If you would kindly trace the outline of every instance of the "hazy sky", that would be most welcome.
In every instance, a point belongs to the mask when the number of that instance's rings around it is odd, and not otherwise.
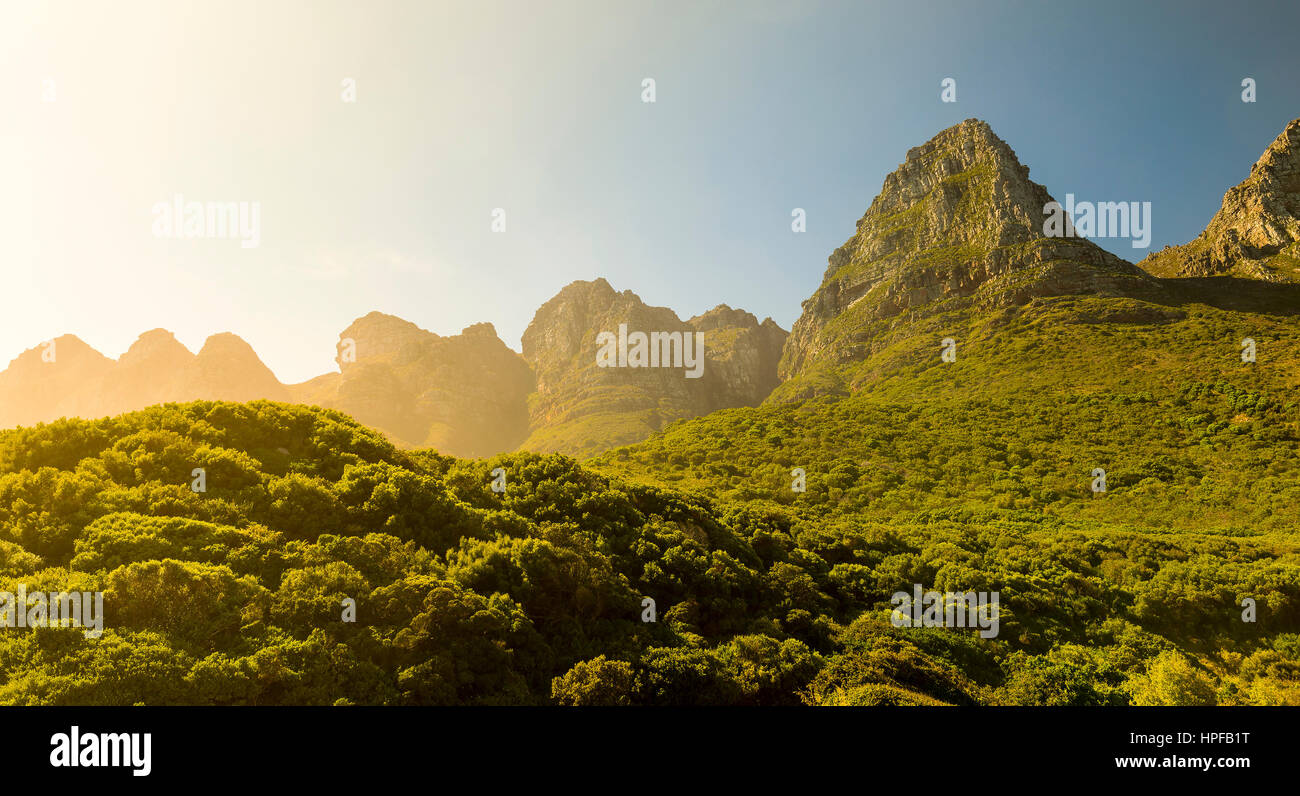
[[[293,383],[333,369],[334,341],[351,320],[374,309],[395,314],[442,335],[488,320],[514,348],[536,308],[567,283],[600,276],[686,318],[724,302],[790,326],[821,279],[828,255],[849,237],[888,173],[938,130],[969,117],[985,118],[1056,198],[1152,202],[1152,250],[1193,238],[1288,120],[1300,116],[1300,4],[904,2],[553,2],[285,2],[36,2],[5,0],[0,13],[0,365],[48,338],[70,332],[115,358],[143,331],[164,326],[196,352],[209,334],[230,330],[248,341],[282,380]],[[237,240],[156,238],[153,207],[179,193],[187,200],[259,202],[261,246],[243,249]],[[1146,254],[1123,241],[1097,241],[1133,262]],[[939,102],[944,77],[957,80],[957,103]],[[806,209],[807,233],[792,233],[790,212]],[[1240,101],[1245,76],[1257,82],[1257,103]],[[656,80],[656,103],[642,103],[642,79]],[[491,231],[493,209],[505,209],[506,232]],[[356,80],[356,102],[341,101],[345,78]]]

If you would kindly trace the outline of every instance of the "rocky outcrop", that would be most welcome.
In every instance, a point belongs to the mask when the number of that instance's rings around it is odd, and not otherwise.
[[[905,162],[890,174],[851,238],[832,254],[820,288],[803,305],[803,313],[791,330],[779,368],[782,380],[823,368],[861,360],[870,355],[878,333],[894,319],[941,312],[972,304],[992,308],[1023,303],[1038,296],[1084,293],[1139,295],[1159,290],[1158,283],[1140,270],[1081,237],[1049,237],[1044,234],[1045,206],[1053,200],[1044,187],[1028,179],[1029,169],[1018,161],[1013,151],[982,121],[971,119],[939,133],[929,142],[908,152]]]
[[[394,316],[374,312],[355,321],[341,333],[336,360],[341,371],[292,387],[296,400],[342,410],[361,422],[387,432],[398,441],[409,446],[430,447],[447,454],[470,457],[486,456],[515,448],[528,434],[527,395],[533,390],[533,375],[526,361],[500,341],[492,324],[482,323],[468,327],[458,336],[440,336]]]
[[[777,369],[788,333],[770,318],[765,318],[760,324],[754,314],[722,304],[686,322],[693,330],[705,333],[705,346],[709,372],[716,374],[716,378],[704,383],[707,405],[718,407],[746,406],[761,403],[779,383]]]
[[[1254,165],[1246,179],[1226,192],[1220,209],[1200,236],[1185,245],[1167,247],[1149,256],[1138,264],[1152,274],[1163,277],[1204,277],[1228,275],[1278,282],[1300,282],[1300,118],[1290,122]]]
[[[573,282],[540,308],[522,337],[523,354],[537,374],[537,393],[530,398],[531,434],[521,447],[533,450],[584,454],[638,441],[676,419],[701,415],[721,408],[759,404],[777,384],[776,367],[786,335],[769,317],[760,324],[752,314],[723,305],[684,322],[669,308],[648,306],[632,291],[617,292],[603,279]],[[703,362],[696,377],[690,376],[686,361],[647,367],[619,366],[601,367],[597,359],[601,332],[617,336],[622,325],[628,335],[635,333],[677,335],[688,345],[697,333],[703,334]]]

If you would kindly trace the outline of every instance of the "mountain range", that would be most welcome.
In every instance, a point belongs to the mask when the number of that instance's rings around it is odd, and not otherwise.
[[[94,418],[115,415],[155,404],[197,400],[250,401],[260,399],[306,404],[344,411],[405,447],[427,447],[461,457],[479,457],[519,448],[585,454],[643,439],[669,422],[725,408],[760,403],[777,384],[776,368],[787,333],[769,318],[760,323],[752,314],[723,305],[684,322],[668,308],[648,306],[631,291],[616,292],[604,279],[571,284],[540,308],[523,336],[523,356],[502,343],[491,323],[474,324],[455,336],[438,336],[398,317],[374,312],[354,321],[341,333],[336,349],[339,369],[299,384],[282,384],[245,341],[230,333],[213,335],[195,355],[163,328],[146,332],[115,362],[72,335],[65,335],[25,351],[0,374],[0,427],[28,426],[65,417]],[[593,353],[598,332],[617,330],[622,323],[644,331],[704,333],[707,368],[699,379],[685,379],[681,370],[597,368]]]
[[[115,362],[70,334],[30,349],[0,372],[0,427],[31,425],[67,416],[100,418],[163,402],[270,399],[342,410],[406,447],[426,447],[457,456],[480,457],[517,449],[588,456],[643,440],[674,422],[729,408],[891,389],[901,372],[916,376],[939,362],[939,340],[951,338],[962,354],[980,351],[986,366],[1017,374],[972,387],[986,393],[1088,380],[1088,374],[1070,371],[1068,352],[1027,372],[1018,363],[1037,342],[1010,336],[1014,329],[1053,320],[1062,345],[1088,345],[1073,331],[1117,323],[1128,329],[1174,331],[1209,317],[1227,337],[1206,344],[1234,348],[1240,339],[1300,310],[1300,118],[1288,124],[1239,185],[1227,190],[1220,210],[1196,240],[1153,253],[1135,266],[1081,237],[1050,237],[1044,233],[1044,207],[1054,199],[987,124],[973,118],[938,133],[891,173],[848,241],[831,254],[823,279],[788,334],[774,322],[724,305],[684,321],[668,308],[648,306],[632,291],[617,291],[603,279],[571,283],[538,309],[522,338],[522,355],[510,349],[487,322],[470,326],[455,336],[440,336],[394,316],[373,311],[344,329],[336,346],[338,370],[300,384],[281,384],[246,342],[232,334],[213,335],[195,355],[162,328],[145,333]],[[697,380],[672,367],[599,367],[596,354],[600,334],[631,331],[704,334],[705,368]],[[1157,367],[1133,369],[1125,359],[1133,384],[1154,377]],[[1187,346],[1204,337],[1188,332],[1179,337]],[[1264,313],[1253,321],[1239,313]]]

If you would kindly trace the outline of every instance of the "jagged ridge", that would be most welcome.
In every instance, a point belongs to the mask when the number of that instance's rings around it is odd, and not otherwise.
[[[1150,273],[1163,277],[1201,277],[1232,275],[1268,281],[1300,281],[1300,118],[1290,122],[1254,165],[1246,179],[1226,192],[1220,209],[1203,232],[1186,245],[1167,247],[1149,256],[1138,264]]]

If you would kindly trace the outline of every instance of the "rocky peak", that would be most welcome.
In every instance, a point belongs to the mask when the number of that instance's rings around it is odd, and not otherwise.
[[[100,392],[99,412],[103,414],[116,414],[155,404],[196,398],[190,386],[197,373],[196,356],[177,340],[171,332],[164,329],[154,329],[141,335],[118,360],[116,365],[105,377]]]
[[[1231,275],[1271,281],[1300,281],[1300,118],[1290,122],[1254,165],[1246,179],[1226,192],[1221,207],[1207,227],[1196,239],[1182,246],[1167,247],[1147,257],[1139,264],[1150,273],[1164,277],[1196,277]]]
[[[583,365],[590,358],[594,366],[595,338],[602,331],[616,332],[620,323],[625,323],[634,330],[688,331],[689,327],[670,309],[646,305],[633,291],[616,292],[604,278],[591,281],[576,281],[566,286],[538,309],[522,337],[522,352],[537,374],[539,392],[546,393],[576,365]]]
[[[725,304],[719,304],[711,310],[689,319],[688,323],[697,330],[704,331],[731,326],[758,326],[758,321],[754,315],[741,309],[734,309]]]
[[[14,360],[6,370],[0,373],[0,426],[26,425],[84,413],[94,396],[80,390],[82,384],[98,384],[115,363],[73,335],[63,335],[26,351]]]
[[[375,311],[353,321],[340,335],[340,351],[335,361],[344,373],[356,363],[343,357],[342,342],[350,339],[355,345],[355,352],[358,362],[363,358],[369,362],[388,361],[398,365],[405,365],[423,356],[427,349],[439,336],[399,317]]]
[[[193,359],[195,355],[176,339],[173,333],[167,330],[159,328],[141,334],[125,353],[117,360],[120,366],[130,367],[143,366],[152,363],[165,363],[170,366],[175,366]]]
[[[355,320],[340,334],[337,361],[341,373],[293,386],[294,399],[345,411],[363,423],[383,430],[401,444],[434,448],[449,455],[484,456],[512,449],[528,434],[527,397],[535,384],[527,362],[500,340],[492,323],[479,323],[468,326],[459,335],[441,336],[400,318],[376,311]],[[344,358],[346,341],[350,341],[354,357]]]
[[[759,404],[777,385],[776,368],[786,335],[770,318],[761,325],[752,313],[722,305],[684,322],[671,308],[649,306],[631,290],[618,292],[603,279],[573,282],[540,307],[522,337],[523,353],[537,375],[537,393],[529,400],[532,433],[522,447],[540,451],[559,451],[579,455],[638,441],[674,419],[697,416],[724,407]],[[680,333],[691,346],[694,332],[704,333],[704,364],[698,378],[687,377],[684,367],[599,367],[596,362],[597,338],[602,331],[616,334],[625,323],[628,333]]]
[[[189,381],[189,388],[195,393],[195,397],[212,400],[249,401],[261,399],[288,400],[288,392],[248,343],[236,335],[228,332],[211,335],[193,360],[194,373]]]
[[[483,338],[500,339],[493,324],[489,322],[480,322],[464,328],[461,332],[462,336]]]
[[[906,161],[890,174],[849,240],[832,254],[820,288],[803,306],[803,313],[793,328],[781,362],[781,376],[786,379],[813,368],[864,359],[869,354],[885,320],[954,309],[954,302],[999,306],[1022,303],[1035,296],[1090,292],[1118,294],[1155,290],[1154,279],[1081,237],[1046,237],[1043,232],[1045,205],[1053,200],[1045,188],[1029,179],[1029,169],[1018,161],[1013,150],[982,121],[972,118],[941,132],[924,145],[908,150]]]

